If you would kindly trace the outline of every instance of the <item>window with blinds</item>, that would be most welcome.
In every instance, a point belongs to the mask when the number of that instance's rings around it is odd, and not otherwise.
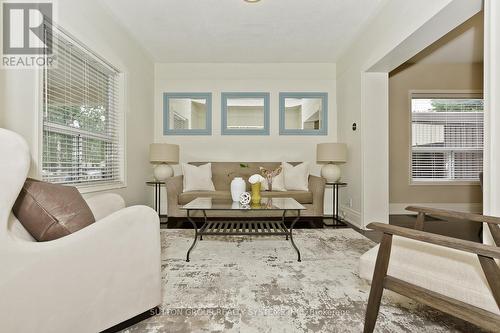
[[[484,112],[482,94],[421,94],[413,93],[411,101],[411,175],[413,183],[424,182],[461,181],[478,181],[483,165],[483,134]]]
[[[68,184],[77,186],[115,184],[122,182],[122,157],[120,139],[120,116],[118,110],[118,85],[119,73],[85,47],[62,32],[55,29],[52,35],[57,64],[53,67],[45,68],[43,72],[43,139],[42,162],[42,179],[51,183]]]

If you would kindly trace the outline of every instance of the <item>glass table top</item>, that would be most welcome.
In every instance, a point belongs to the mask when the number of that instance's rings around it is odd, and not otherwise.
[[[189,210],[271,210],[305,210],[305,207],[292,198],[262,198],[260,204],[253,204],[243,205],[238,202],[234,202],[225,200],[219,200],[206,197],[198,197],[182,207],[182,209]]]

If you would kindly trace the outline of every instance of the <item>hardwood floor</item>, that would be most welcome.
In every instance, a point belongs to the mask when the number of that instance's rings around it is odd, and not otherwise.
[[[168,218],[168,223],[166,218],[162,216],[161,221],[160,229],[191,229],[192,227],[191,223],[188,222],[186,218]],[[308,229],[323,228],[323,219],[314,217],[301,217],[299,221],[295,225],[294,229]],[[281,217],[271,218],[259,217],[257,218],[253,218],[249,220],[254,221],[281,220]],[[221,218],[213,218],[214,220],[221,221],[238,221],[242,218],[219,217]],[[202,226],[204,222],[203,218],[193,218],[198,228]],[[285,224],[288,228],[294,219],[293,217],[287,217],[285,220]]]
[[[428,217],[424,224],[424,230],[433,233],[456,238],[478,242],[482,241],[481,237],[482,225],[478,223],[452,219],[448,220],[432,219]],[[412,228],[415,224],[416,216],[412,215],[392,215],[390,218],[390,224],[395,225]]]
[[[481,233],[481,224],[456,220],[449,220],[449,221],[431,218],[432,217],[427,217],[427,219],[424,223],[424,230],[436,234],[477,242],[482,242]],[[413,229],[416,221],[416,215],[392,215],[388,218],[390,224],[409,228]],[[376,242],[380,242],[381,238],[381,234],[379,232],[368,230],[362,230],[353,225],[346,222],[350,227],[364,235],[368,238]]]
[[[447,221],[428,217],[424,224],[424,230],[433,233],[476,242],[481,242],[481,225],[477,223],[460,221]],[[379,232],[368,230],[362,230],[346,221],[344,225],[332,225],[332,218],[323,218],[324,228],[352,228],[375,242],[380,242],[382,236]],[[389,224],[410,228],[414,228],[416,220],[416,215],[391,215],[389,219]],[[177,220],[164,223],[165,219],[163,217],[161,227],[163,229],[175,229],[192,228],[190,224]],[[301,221],[297,223],[296,228],[314,228],[321,227],[321,223],[317,221]]]

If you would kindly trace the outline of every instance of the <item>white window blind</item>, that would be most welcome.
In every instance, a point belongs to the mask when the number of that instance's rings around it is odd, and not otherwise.
[[[56,66],[45,68],[43,76],[43,141],[42,164],[42,179],[48,182],[81,186],[120,183],[122,179],[122,148],[120,142],[120,115],[118,111],[118,72],[85,47],[55,28],[52,37],[57,61]]]
[[[466,181],[478,181],[483,165],[483,131],[484,115],[482,94],[412,94],[411,109],[412,134],[411,175],[413,182]]]

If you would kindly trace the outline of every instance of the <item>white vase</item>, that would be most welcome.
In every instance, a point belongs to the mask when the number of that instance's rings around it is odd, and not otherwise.
[[[236,202],[239,202],[241,194],[246,191],[246,186],[245,182],[242,177],[236,177],[232,180],[231,185],[231,192],[232,200]]]

